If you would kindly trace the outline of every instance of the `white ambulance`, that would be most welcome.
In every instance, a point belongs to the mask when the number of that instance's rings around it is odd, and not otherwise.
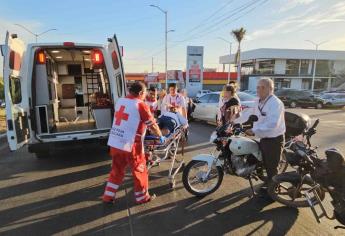
[[[29,152],[35,153],[38,158],[46,157],[57,149],[67,147],[71,144],[75,147],[81,145],[86,145],[91,142],[106,140],[112,124],[114,105],[118,98],[124,96],[126,92],[126,88],[120,48],[117,41],[116,36],[109,38],[107,46],[95,44],[84,44],[71,42],[53,43],[37,43],[26,46],[16,35],[7,33],[5,44],[0,46],[4,60],[3,73],[5,89],[7,132],[7,136],[10,149],[14,151],[27,144]]]

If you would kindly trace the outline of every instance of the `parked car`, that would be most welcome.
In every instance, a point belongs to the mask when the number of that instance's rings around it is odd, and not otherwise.
[[[257,92],[256,91],[248,90],[244,90],[246,91],[242,91],[244,92],[254,96],[257,96]]]
[[[292,108],[299,107],[305,108],[310,107],[314,107],[318,109],[320,109],[324,107],[325,103],[325,101],[321,98],[311,93],[310,91],[306,90],[286,89],[282,89],[275,92],[275,95],[281,99],[285,106],[288,106]]]
[[[211,91],[209,90],[201,90],[197,92],[196,97],[196,98],[200,98],[202,96],[206,94],[211,93]]]
[[[324,93],[321,98],[324,100],[325,104],[325,106],[330,106],[341,107],[345,106],[345,93]]]
[[[219,105],[220,92],[212,92],[210,93],[202,96],[198,99],[196,101],[196,106],[194,111],[192,115],[194,117],[193,118],[210,122],[215,122],[217,119],[217,113]],[[249,94],[242,92],[237,92],[238,96],[239,96],[243,113],[246,113],[247,110],[251,110],[248,108],[254,108],[255,98],[255,97]]]

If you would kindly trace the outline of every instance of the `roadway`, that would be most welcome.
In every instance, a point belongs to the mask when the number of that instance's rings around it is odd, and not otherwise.
[[[313,217],[310,209],[290,209],[278,203],[274,203],[258,197],[251,198],[248,180],[226,175],[220,188],[213,194],[201,199],[191,196],[183,187],[180,173],[177,177],[177,183],[174,191],[169,188],[167,177],[167,163],[152,169],[150,178],[151,192],[158,196],[153,202],[142,205],[134,205],[132,177],[128,174],[118,194],[114,205],[104,205],[100,200],[110,166],[110,160],[105,149],[84,149],[72,152],[66,151],[57,153],[49,159],[38,160],[24,148],[16,152],[12,152],[0,145],[0,235],[69,235],[73,234],[98,235],[266,235],[344,235],[344,229],[334,229],[338,222],[324,219],[319,225]],[[312,138],[312,143],[319,146],[320,155],[328,147],[337,147],[345,154],[345,112],[337,110],[321,110],[307,109],[302,111],[321,119],[317,134]],[[210,153],[214,147],[207,142],[214,126],[200,122],[193,122],[191,126],[189,143],[185,151],[186,162],[196,153]],[[327,210],[331,211],[330,205],[326,204]]]

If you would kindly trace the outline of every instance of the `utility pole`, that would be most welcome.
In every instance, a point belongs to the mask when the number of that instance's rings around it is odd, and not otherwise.
[[[167,90],[168,84],[168,79],[167,81],[168,75],[167,76],[168,61],[167,59],[168,55],[168,48],[167,44],[168,40],[168,33],[170,32],[174,32],[174,30],[168,30],[168,12],[164,10],[158,6],[156,5],[152,5],[152,4],[148,6],[156,8],[159,10],[165,15],[165,87]]]
[[[320,45],[325,43],[328,41],[319,42],[321,43],[316,43],[310,40],[304,40],[311,43],[315,46],[314,64],[313,68],[312,83],[311,90],[313,93],[314,89],[315,78],[316,70],[317,56],[318,48]]]

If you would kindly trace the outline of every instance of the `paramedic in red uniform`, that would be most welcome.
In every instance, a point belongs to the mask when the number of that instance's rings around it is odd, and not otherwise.
[[[146,159],[144,153],[143,140],[146,131],[146,127],[149,127],[151,133],[161,137],[161,141],[164,141],[162,134],[151,113],[149,108],[144,102],[146,95],[146,88],[144,84],[140,82],[136,82],[129,89],[130,94],[124,98],[120,98],[116,103],[115,109],[114,122],[109,136],[108,145],[111,147],[110,152],[112,159],[112,168],[105,190],[103,197],[103,201],[109,203],[114,201],[116,193],[123,180],[125,174],[125,170],[128,165],[131,167],[132,173],[134,180],[134,193],[135,199],[137,204],[145,203],[151,200],[151,197],[148,191],[148,173],[146,165]]]
[[[147,98],[146,96],[145,102],[149,107],[152,114],[155,115],[157,111],[158,106],[157,95],[157,89],[154,87],[150,87],[148,93]]]
[[[173,110],[180,113],[183,117],[187,118],[186,103],[184,96],[180,95],[182,94],[177,93],[177,89],[176,84],[172,83],[170,84],[169,85],[169,94],[166,95],[163,100],[161,110],[162,108],[162,115],[165,112]]]

